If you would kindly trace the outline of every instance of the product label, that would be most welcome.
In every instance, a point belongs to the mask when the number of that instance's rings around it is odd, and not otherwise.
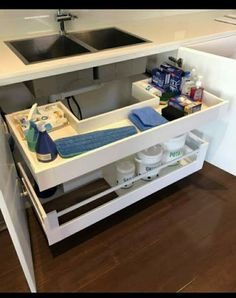
[[[160,163],[156,164],[153,166],[149,165],[151,166],[146,166],[145,169],[147,172],[150,171],[151,171],[158,167],[161,163],[159,162]]]
[[[38,154],[37,152],[37,158],[41,161],[49,161],[53,158],[52,157],[50,153],[48,154]]]
[[[172,158],[177,158],[181,156],[183,152],[182,151],[182,150],[178,151],[175,151],[169,152],[169,157]]]
[[[125,177],[123,178],[123,182],[126,182],[134,178],[136,176],[131,176],[129,177]]]

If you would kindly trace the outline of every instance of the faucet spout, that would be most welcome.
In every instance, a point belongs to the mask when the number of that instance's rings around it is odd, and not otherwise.
[[[58,11],[56,17],[57,22],[61,23],[60,24],[60,33],[61,35],[65,35],[66,33],[65,26],[64,22],[67,21],[72,20],[76,18],[79,18],[75,15],[71,15],[73,14],[63,12],[63,10],[62,9],[58,9]]]

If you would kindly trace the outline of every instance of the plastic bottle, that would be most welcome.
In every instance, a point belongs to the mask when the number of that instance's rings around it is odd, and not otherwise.
[[[29,128],[26,134],[26,138],[28,146],[28,147],[31,151],[35,152],[36,148],[36,145],[38,140],[39,132],[36,124],[32,121],[30,121],[29,124]]]
[[[204,88],[202,86],[202,79],[203,77],[199,75],[194,87],[191,88],[190,96],[192,100],[197,101],[202,101]]]
[[[185,95],[190,96],[191,90],[191,88],[195,86],[196,74],[196,70],[194,67],[191,72],[186,71],[185,74],[185,75],[182,80],[181,89],[181,93]]]
[[[56,146],[54,142],[49,135],[46,130],[44,125],[42,124],[38,126],[39,134],[37,143],[36,148],[36,153],[37,159],[41,162],[50,162],[54,160],[57,156],[57,150]]]

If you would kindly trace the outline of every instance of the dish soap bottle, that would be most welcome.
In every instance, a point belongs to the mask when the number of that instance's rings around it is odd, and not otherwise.
[[[38,140],[36,146],[36,153],[37,159],[41,162],[50,162],[54,160],[57,156],[57,150],[56,146],[54,142],[51,138],[47,132],[45,127],[44,124],[42,124],[38,126],[39,133]]]
[[[29,128],[26,134],[26,138],[28,146],[29,149],[33,152],[35,152],[36,146],[38,140],[39,132],[36,124],[32,121],[30,121],[29,124]]]
[[[204,88],[202,86],[202,76],[199,75],[195,85],[196,86],[191,88],[190,96],[193,101],[202,101]]]

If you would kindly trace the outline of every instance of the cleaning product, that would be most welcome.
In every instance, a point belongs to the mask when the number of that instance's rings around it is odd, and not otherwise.
[[[197,80],[195,86],[191,88],[190,97],[193,101],[200,101],[201,103],[203,96],[204,88],[202,86],[202,76],[199,75]]]
[[[176,94],[180,94],[180,90],[182,78],[185,74],[185,72],[181,69],[171,65],[169,63],[165,62],[160,65],[160,69],[164,72],[166,72],[170,75],[169,84],[169,90],[170,92],[174,92]]]
[[[167,90],[169,89],[170,77],[170,73],[164,69],[162,69],[156,68],[152,70],[152,84],[153,84],[165,90]]]
[[[31,120],[29,122],[29,129],[27,131],[26,138],[28,146],[28,147],[31,151],[35,152],[36,145],[38,140],[39,132],[36,124]]]
[[[168,102],[168,100],[176,95],[176,93],[172,92],[165,92],[161,95],[160,100],[160,105],[166,105]]]
[[[180,95],[182,96],[176,96],[172,98],[170,98],[168,102],[168,106],[171,106],[176,108],[184,112],[186,115],[191,114],[200,110],[202,105],[201,101],[192,101],[190,97],[185,95]]]
[[[117,184],[121,184],[125,182],[127,183],[121,188],[127,188],[131,187],[134,183],[135,182],[130,182],[135,176],[135,165],[133,161],[127,160],[123,160],[116,163],[116,169],[117,175],[116,173],[117,179]]]
[[[159,175],[160,170],[158,168],[161,164],[161,160],[163,151],[161,145],[157,145],[144,150],[137,153],[135,157],[137,175],[141,175],[146,173],[146,175],[141,179],[147,181],[151,180]],[[150,174],[150,171],[152,171],[152,174]]]
[[[50,162],[54,160],[57,156],[57,150],[56,146],[54,142],[51,138],[47,132],[44,124],[39,124],[38,127],[39,132],[38,139],[35,150],[36,152],[37,159],[41,162]]]
[[[196,70],[194,67],[191,72],[187,71],[185,73],[184,77],[182,79],[181,85],[180,90],[181,88],[181,92],[183,95],[187,95],[190,96],[191,88],[195,86],[196,80]]]

